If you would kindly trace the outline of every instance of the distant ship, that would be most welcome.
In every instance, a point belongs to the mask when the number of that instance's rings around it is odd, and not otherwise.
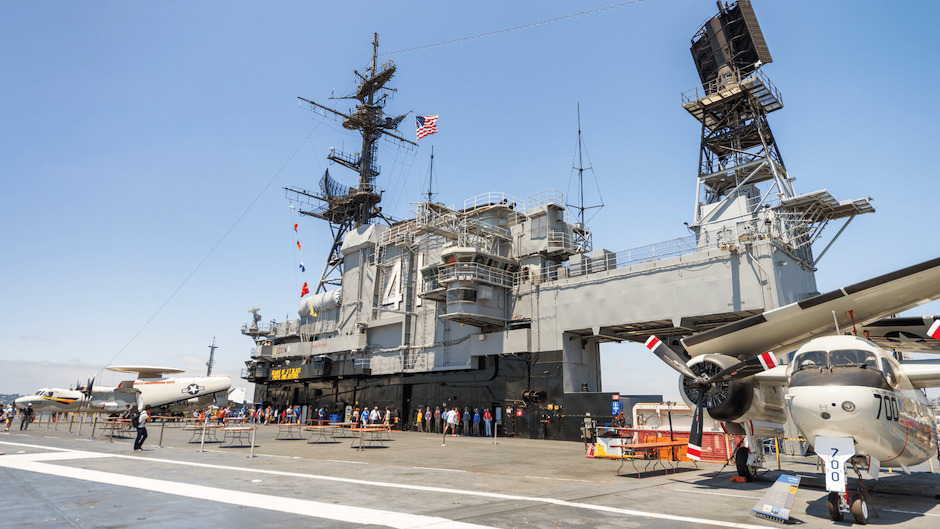
[[[698,121],[702,136],[692,235],[619,252],[595,247],[582,215],[574,219],[561,193],[550,189],[519,198],[500,192],[482,193],[453,208],[429,199],[417,206],[417,217],[397,222],[386,219],[381,212],[376,143],[381,137],[412,144],[396,131],[405,116],[385,116],[385,91],[397,68],[391,63],[377,64],[378,36],[374,40],[371,67],[359,76],[355,110],[347,114],[305,99],[312,108],[362,134],[359,153],[329,152],[329,161],[359,173],[357,187],[344,186],[325,172],[316,191],[289,187],[287,195],[303,214],[328,222],[335,236],[319,283],[300,303],[298,319],[264,326],[255,308],[255,321],[241,330],[256,343],[242,377],[255,384],[254,402],[273,406],[302,405],[310,417],[320,406],[343,418],[354,406],[396,410],[404,428],[413,428],[417,410],[445,408],[492,410],[499,435],[568,440],[580,439],[586,416],[603,424],[621,404],[628,411],[635,402],[662,400],[660,395],[631,396],[602,391],[599,346],[603,342],[642,341],[654,334],[681,350],[680,338],[816,295],[814,243],[829,222],[875,211],[866,198],[839,202],[824,190],[796,195],[766,117],[783,106],[779,93],[759,68],[772,61],[749,2],[741,1],[723,9],[697,32],[691,48],[703,85],[683,94],[683,106]],[[744,31],[751,39],[749,49],[731,49],[734,36]],[[659,362],[654,357],[638,356],[628,362]]]

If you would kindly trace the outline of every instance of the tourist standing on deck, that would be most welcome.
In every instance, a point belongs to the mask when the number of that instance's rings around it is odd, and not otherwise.
[[[425,410],[424,419],[425,417],[425,426],[427,434],[432,432],[432,425],[433,415],[431,410],[428,405]]]
[[[466,406],[463,415],[463,436],[470,436],[470,425],[471,419],[469,410]]]
[[[388,407],[386,405],[383,419],[383,423],[386,427],[390,426],[391,413]]]
[[[492,436],[491,427],[492,416],[488,408],[484,410],[483,418],[485,429],[485,435],[488,437]]]
[[[10,428],[15,417],[16,409],[13,401],[7,405],[4,411],[5,431],[9,431]]]
[[[472,433],[475,437],[480,435],[480,425],[481,417],[479,412],[477,408],[475,408],[473,418]]]
[[[26,408],[21,411],[21,418],[20,431],[28,430],[28,425],[33,421],[34,411],[29,403]]]
[[[436,405],[434,413],[434,429],[435,433],[442,433],[441,414],[440,407]]]
[[[143,411],[139,414],[136,427],[137,429],[137,436],[134,445],[134,451],[142,451],[142,445],[148,435],[146,426],[150,418],[150,411],[151,407],[150,405],[146,405]]]
[[[416,422],[417,430],[418,432],[422,432],[424,431],[423,424],[423,413],[420,407],[417,411]]]
[[[453,437],[457,437],[456,429],[457,427],[457,421],[459,414],[456,407],[455,408],[445,411],[444,415],[445,419],[445,426],[443,431],[443,435],[446,439],[447,432],[449,428]]]

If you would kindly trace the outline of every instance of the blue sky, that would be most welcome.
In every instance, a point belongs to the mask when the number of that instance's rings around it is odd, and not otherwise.
[[[0,241],[4,250],[0,265],[1,393],[30,392],[40,385],[68,385],[112,363],[174,365],[200,373],[214,335],[219,346],[216,371],[238,375],[253,343],[238,332],[251,307],[260,307],[265,320],[295,318],[301,283],[317,281],[330,235],[325,225],[302,219],[300,233],[307,273],[300,274],[291,217],[282,186],[316,187],[330,146],[358,151],[358,139],[337,125],[315,120],[297,104],[297,96],[324,102],[353,88],[353,70],[367,66],[373,32],[379,32],[383,53],[519,26],[601,6],[606,2],[244,2],[38,2],[10,1],[0,4],[0,179]],[[680,107],[680,93],[699,84],[688,49],[694,31],[716,11],[713,0],[650,0],[535,28],[392,56],[399,68],[388,112],[440,115],[440,131],[409,153],[384,142],[379,152],[385,211],[402,219],[424,191],[430,147],[434,145],[440,201],[453,205],[482,192],[501,191],[522,197],[549,187],[568,192],[577,144],[576,106],[580,101],[585,143],[606,207],[591,220],[595,247],[616,251],[685,235],[694,199],[700,126]],[[797,193],[826,188],[840,200],[871,195],[878,212],[858,218],[821,262],[816,283],[826,291],[934,257],[936,146],[940,117],[934,24],[940,9],[933,3],[758,1],[753,3],[775,62],[763,69],[782,93],[785,107],[769,118]],[[674,374],[634,347],[612,346],[604,350],[604,389],[626,393],[677,393]],[[337,168],[330,173],[349,184],[356,183],[350,172]],[[915,313],[940,313],[932,303]],[[401,133],[414,135],[406,119]]]

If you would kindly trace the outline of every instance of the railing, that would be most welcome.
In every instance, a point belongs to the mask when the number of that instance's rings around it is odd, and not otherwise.
[[[763,85],[766,91],[778,102],[782,101],[779,91],[759,69],[743,77],[736,71],[730,74],[719,77],[707,83],[685,91],[681,93],[682,104],[684,105],[698,100],[727,88],[737,85],[750,79],[754,79]]]
[[[440,266],[436,279],[437,284],[455,280],[475,281],[503,287],[510,288],[513,284],[513,273],[476,263],[462,263],[459,262]],[[427,284],[431,281],[425,281],[426,286],[431,286]]]
[[[602,271],[628,267],[633,265],[665,258],[695,253],[698,249],[696,236],[692,235],[668,241],[661,242],[613,253],[592,257],[586,254],[583,261],[574,264],[554,265],[543,269],[540,275],[540,282],[547,282],[570,276],[578,276]]]
[[[547,237],[549,246],[560,246],[567,250],[574,250],[576,247],[572,236],[564,232],[550,230]]]
[[[484,206],[502,204],[513,207],[519,207],[524,203],[520,199],[501,192],[487,192],[467,199],[464,203],[464,208],[467,209],[480,206]]]
[[[528,196],[526,206],[526,210],[528,211],[540,206],[548,204],[555,204],[562,207],[565,205],[563,192],[553,189],[547,189]]]

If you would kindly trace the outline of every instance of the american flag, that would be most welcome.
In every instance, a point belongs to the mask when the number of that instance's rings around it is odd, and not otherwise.
[[[436,124],[439,115],[433,115],[431,116],[416,116],[416,127],[417,141],[428,135],[433,134],[438,132]]]

